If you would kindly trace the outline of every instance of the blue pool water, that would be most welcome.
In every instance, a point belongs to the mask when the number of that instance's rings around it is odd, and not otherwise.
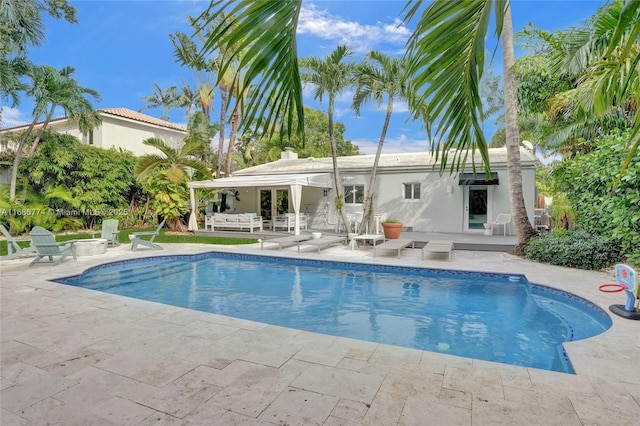
[[[164,256],[112,263],[92,268],[80,275],[58,279],[57,282],[135,298],[303,330],[517,365],[573,373],[562,346],[563,342],[582,339],[601,333],[611,327],[611,320],[605,312],[590,302],[569,293],[530,283],[522,276],[402,267],[280,258],[222,253],[208,253],[192,256]]]

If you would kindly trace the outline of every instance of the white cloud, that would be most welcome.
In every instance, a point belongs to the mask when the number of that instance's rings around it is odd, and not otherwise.
[[[327,40],[337,41],[347,45],[356,52],[361,53],[371,51],[378,43],[404,45],[409,36],[411,31],[396,18],[393,23],[378,22],[374,25],[368,25],[353,21],[348,21],[336,16],[331,15],[325,10],[320,10],[315,5],[311,4],[302,8],[299,19],[298,28],[298,33],[312,35]]]
[[[0,128],[9,128],[23,125],[27,124],[31,122],[31,118],[17,109],[4,106],[0,106],[2,120],[0,123]]]

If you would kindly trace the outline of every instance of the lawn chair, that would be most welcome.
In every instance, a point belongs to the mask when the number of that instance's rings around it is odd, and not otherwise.
[[[159,225],[155,231],[149,232],[139,232],[128,235],[131,241],[131,250],[136,252],[138,245],[142,245],[156,250],[162,250],[163,248],[159,245],[153,242],[155,238],[159,233],[165,223],[164,219]],[[142,237],[151,237],[147,240]]]
[[[76,259],[77,261],[75,244],[76,240],[61,242],[56,242],[54,234],[47,230],[39,226],[35,226],[30,232],[31,244],[35,247],[36,257],[28,266],[32,266],[36,263],[42,262],[47,263],[52,263],[57,266],[59,264],[71,253],[75,261]],[[54,261],[55,256],[59,258]],[[48,260],[43,261],[44,258],[48,258]]]
[[[7,229],[2,225],[0,225],[0,231],[5,237],[7,242],[8,254],[5,256],[0,257],[1,260],[7,260],[16,258],[35,251],[35,248],[31,245],[25,248],[21,247],[18,243],[20,241],[26,241],[30,239],[26,238],[19,238],[17,239],[12,237]]]
[[[100,234],[100,238],[107,240],[107,245],[114,247],[119,245],[118,237],[119,235],[118,227],[119,223],[118,219],[105,219],[102,224],[102,229]],[[92,238],[96,238],[97,232],[92,232]]]
[[[507,234],[507,226],[509,230],[509,235],[511,235],[511,230],[510,226],[511,222],[511,215],[509,214],[498,214],[495,221],[491,222],[490,221],[491,229],[491,233],[493,236],[493,230],[495,226],[502,226],[503,228],[503,233],[505,237]]]

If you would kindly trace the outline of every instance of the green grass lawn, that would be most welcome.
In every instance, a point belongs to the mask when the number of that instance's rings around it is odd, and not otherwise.
[[[159,235],[155,238],[154,242],[161,243],[191,243],[206,244],[229,245],[248,244],[257,243],[257,239],[219,237],[187,235],[174,235],[169,231],[170,235],[166,235],[167,229],[162,229]],[[65,241],[92,238],[90,233],[82,232],[80,233],[69,233],[56,235],[56,241]],[[131,244],[128,235],[135,232],[148,231],[155,231],[156,228],[138,228],[122,230],[119,235],[119,240],[121,244]],[[3,240],[0,243],[0,256],[8,255],[7,245],[7,241]],[[30,241],[22,241],[18,244],[24,248],[29,245]]]

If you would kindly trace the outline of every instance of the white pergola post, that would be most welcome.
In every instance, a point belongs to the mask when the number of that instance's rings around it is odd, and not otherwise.
[[[195,192],[195,188],[190,188],[190,202],[191,210],[190,214],[189,219],[188,229],[192,231],[198,230],[196,205],[197,207],[197,200]]]
[[[295,214],[295,218],[294,235],[300,235],[300,212],[299,214],[300,209],[302,188],[302,185],[298,184],[290,185],[290,187],[292,202]]]

